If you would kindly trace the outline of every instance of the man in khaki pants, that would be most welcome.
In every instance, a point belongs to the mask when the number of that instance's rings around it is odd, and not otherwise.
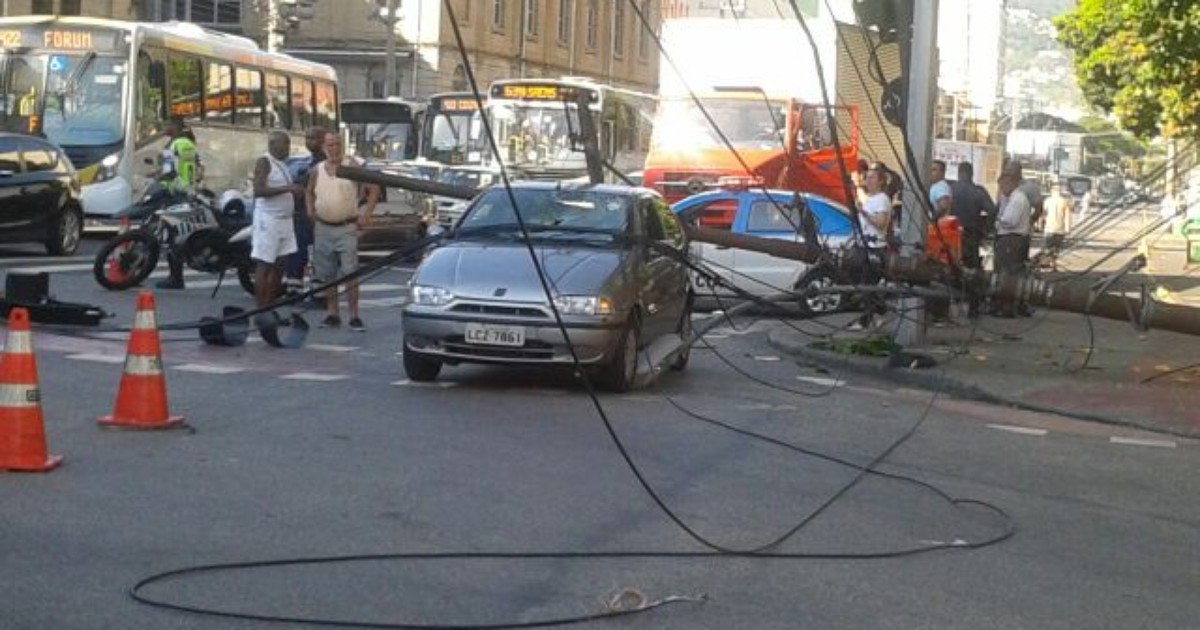
[[[353,157],[345,156],[340,136],[335,133],[326,133],[323,146],[326,159],[311,172],[307,182],[306,199],[307,213],[314,226],[314,271],[320,282],[328,282],[352,272],[358,267],[358,229],[369,225],[379,197],[379,188],[373,185],[367,185],[336,177],[337,165],[357,166],[361,163]],[[352,330],[364,331],[365,327],[359,315],[359,290],[357,282],[350,282],[345,289],[350,319],[349,326]],[[336,287],[326,293],[327,314],[321,325],[325,327],[337,327],[341,325]],[[366,211],[360,214],[359,201],[364,191],[366,195]]]

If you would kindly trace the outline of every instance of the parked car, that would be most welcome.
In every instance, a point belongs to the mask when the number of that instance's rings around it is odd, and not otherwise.
[[[408,377],[418,382],[435,380],[443,365],[462,362],[572,366],[574,360],[553,313],[529,249],[533,247],[579,360],[607,390],[625,391],[635,383],[639,352],[662,337],[688,335],[692,300],[687,263],[688,246],[680,224],[660,195],[648,189],[609,185],[566,186],[560,182],[513,182],[512,192],[532,242],[525,243],[505,186],[493,186],[473,200],[445,244],[427,254],[411,280],[411,301],[403,308],[404,364]],[[688,359],[686,350],[675,355],[671,368],[682,370]]]
[[[437,177],[437,182],[460,187],[481,190],[500,180],[499,171],[493,168],[476,166],[447,166]],[[437,196],[432,196],[431,201],[437,224],[447,228],[452,227],[462,216],[470,201]]]
[[[63,150],[51,143],[39,138],[15,134],[0,133],[0,242],[8,243],[31,242],[43,243],[50,255],[71,255],[76,251],[82,237],[84,220],[79,181],[74,168]]]
[[[720,217],[725,227],[735,233],[768,238],[802,241],[801,221],[804,213],[809,213],[816,221],[818,238],[832,250],[842,247],[854,235],[850,211],[839,203],[817,195],[790,191],[732,188],[701,193],[677,202],[671,210],[687,223]],[[698,261],[705,263],[725,280],[744,291],[761,296],[792,290],[802,291],[810,287],[822,287],[836,284],[834,267],[823,265],[812,267],[801,261],[774,257],[767,254],[697,242],[693,247],[693,254]],[[844,297],[839,294],[820,294],[800,300],[799,307],[808,312],[832,312],[844,307]],[[708,286],[702,277],[696,276],[697,297],[708,304],[720,299],[737,297],[729,288]]]

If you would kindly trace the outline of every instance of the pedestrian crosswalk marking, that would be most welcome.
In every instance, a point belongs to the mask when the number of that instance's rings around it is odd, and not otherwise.
[[[994,429],[1002,431],[1024,435],[1039,436],[1044,436],[1049,432],[1045,429],[1025,427],[1012,425],[994,424],[987,424],[988,427]]]
[[[1112,436],[1109,441],[1114,444],[1141,446],[1165,448],[1176,448],[1177,444],[1175,441],[1167,440],[1127,438],[1116,436]]]
[[[304,347],[309,349],[328,352],[341,353],[352,352],[360,349],[359,347],[351,346],[344,346],[331,344],[309,343],[304,346]]]
[[[54,273],[92,270],[94,265],[90,263],[86,264],[81,263],[79,264],[69,264],[47,265],[14,268],[10,271],[19,271],[27,273]]]
[[[184,365],[174,366],[172,369],[181,371],[207,374],[232,374],[244,372],[244,368],[229,366],[225,366],[206,364],[182,364]]]
[[[122,363],[126,360],[124,356],[99,354],[93,353],[85,353],[81,354],[66,355],[67,359],[82,361],[116,364]]]
[[[825,387],[840,387],[846,385],[846,381],[839,379],[835,379],[807,376],[797,376],[796,379],[801,381],[810,383]]]
[[[443,389],[457,386],[458,382],[448,381],[426,382],[420,382],[412,381],[408,379],[392,382],[391,385],[398,386],[425,388],[438,388]]]
[[[349,375],[339,374],[328,374],[304,372],[299,372],[285,375],[280,378],[290,380],[328,382],[338,381],[348,379]]]

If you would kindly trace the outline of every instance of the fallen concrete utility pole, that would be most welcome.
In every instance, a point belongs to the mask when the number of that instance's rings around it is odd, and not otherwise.
[[[1098,283],[1093,280],[1080,280],[1065,282],[1054,282],[1031,277],[989,273],[977,270],[963,270],[962,284],[1008,301],[1020,300],[1036,306],[1129,322],[1143,329],[1156,329],[1200,336],[1200,310],[1192,307],[1162,303],[1152,299],[1144,287],[1140,298],[1105,293],[1106,289],[1127,272],[1139,269],[1144,263],[1144,258],[1139,256],[1126,265],[1121,271]],[[949,278],[950,269],[931,260],[894,257],[888,261],[887,277],[894,281],[924,284]]]
[[[479,194],[475,189],[450,185],[442,183],[421,179],[402,176],[359,167],[344,166],[338,165],[335,170],[335,176],[352,181],[373,184],[381,186],[405,189],[450,198],[466,200],[472,199]]]

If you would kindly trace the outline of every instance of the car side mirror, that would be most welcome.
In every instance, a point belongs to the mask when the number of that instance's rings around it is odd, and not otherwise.
[[[434,237],[439,236],[446,233],[448,230],[444,227],[440,225],[434,225],[426,228],[426,237]]]

